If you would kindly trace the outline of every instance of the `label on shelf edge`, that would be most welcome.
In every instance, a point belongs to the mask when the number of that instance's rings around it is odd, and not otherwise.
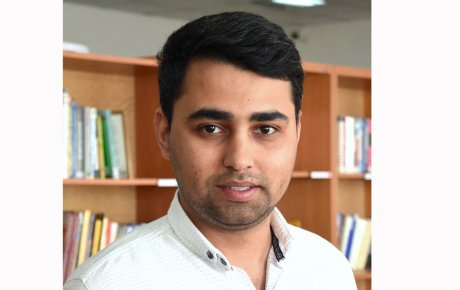
[[[172,178],[159,178],[157,181],[157,186],[160,187],[176,187],[178,186],[177,181],[176,179]]]
[[[310,174],[310,178],[313,179],[330,179],[332,175],[330,171],[311,171]]]

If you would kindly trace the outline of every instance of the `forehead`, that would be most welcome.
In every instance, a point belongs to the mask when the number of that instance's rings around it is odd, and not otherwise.
[[[175,103],[174,112],[174,116],[181,111],[192,111],[200,109],[204,107],[228,111],[238,115],[248,115],[254,112],[278,110],[289,116],[296,114],[292,98],[290,82],[285,80],[276,79],[260,75],[251,71],[241,69],[231,64],[208,59],[197,59],[190,62],[186,72],[181,95]]]

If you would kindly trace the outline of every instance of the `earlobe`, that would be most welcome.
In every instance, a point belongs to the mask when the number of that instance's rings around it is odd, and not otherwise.
[[[170,160],[170,149],[169,145],[170,131],[169,125],[166,117],[161,108],[160,107],[156,109],[155,114],[154,124],[157,141],[159,145],[160,149],[162,155],[164,159]]]

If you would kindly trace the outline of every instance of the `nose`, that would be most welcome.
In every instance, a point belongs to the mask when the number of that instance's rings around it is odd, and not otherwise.
[[[254,158],[253,145],[249,136],[244,132],[236,132],[229,138],[224,155],[224,166],[228,169],[239,172],[252,168],[254,165]]]

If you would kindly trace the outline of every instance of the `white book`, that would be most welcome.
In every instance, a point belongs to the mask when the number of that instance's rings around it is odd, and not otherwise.
[[[90,173],[89,177],[93,178],[95,177],[99,177],[98,172],[99,174],[99,158],[98,153],[97,130],[97,109],[93,107],[89,107],[89,123],[90,131],[89,136],[90,134],[89,163],[89,169]]]
[[[117,156],[118,164],[118,172],[119,178],[128,178],[129,174],[128,175],[127,155],[126,153],[125,130],[123,114],[118,112],[112,112],[112,116],[111,118],[113,137],[113,142]]]
[[[69,140],[71,137],[71,100],[70,96],[66,90],[64,90],[63,95],[63,151],[64,155],[63,171],[63,178],[65,179],[70,177],[72,173],[72,166],[71,161],[72,163],[71,148],[71,140]]]
[[[357,173],[356,160],[356,152],[355,129],[355,119],[349,116],[345,116],[345,154],[344,158],[345,168],[345,173]]]
[[[355,216],[356,220],[354,234],[351,246],[350,255],[350,262],[352,269],[357,270],[358,268],[358,259],[360,250],[363,245],[363,240],[368,224],[367,220],[364,219],[358,216]]]
[[[85,106],[84,109],[84,163],[84,176],[87,178],[92,178],[91,165],[91,138],[92,140],[91,131],[90,109],[90,107]]]
[[[338,163],[339,172],[341,173],[345,172],[345,120],[343,116],[339,116],[338,119],[338,127],[337,125],[338,133]]]

